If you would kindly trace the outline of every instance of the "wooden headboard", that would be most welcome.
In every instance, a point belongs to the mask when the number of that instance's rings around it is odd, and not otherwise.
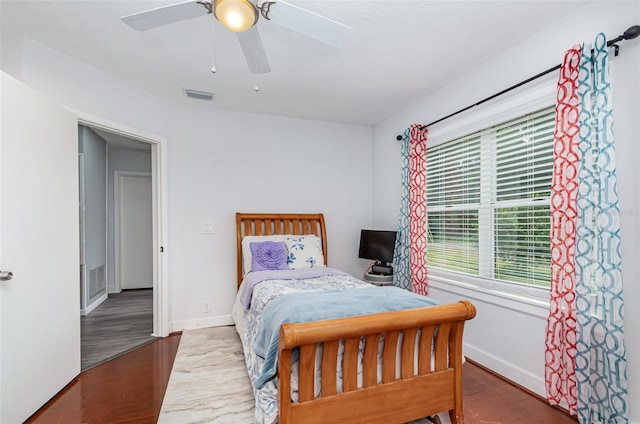
[[[323,214],[281,214],[259,213],[236,213],[237,247],[237,283],[239,287],[242,281],[243,273],[243,263],[242,240],[243,236],[277,235],[280,234],[291,234],[298,235],[313,234],[319,237],[322,242],[322,249],[325,260],[325,266],[327,263],[327,242],[325,222]]]

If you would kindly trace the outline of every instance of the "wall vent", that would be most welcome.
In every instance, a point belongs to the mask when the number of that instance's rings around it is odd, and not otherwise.
[[[184,89],[185,93],[187,97],[202,100],[213,101],[214,97],[214,93],[210,92],[196,90],[190,89]]]
[[[95,296],[105,290],[106,286],[105,283],[105,266],[103,265],[89,271],[89,300]]]

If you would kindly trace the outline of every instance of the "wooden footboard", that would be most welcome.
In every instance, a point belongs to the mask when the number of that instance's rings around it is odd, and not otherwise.
[[[476,313],[475,307],[468,300],[459,303],[297,324],[283,323],[280,332],[278,359],[279,399],[279,424],[296,423],[403,423],[448,410],[452,423],[463,424],[462,393],[462,340],[465,321],[474,317]],[[291,382],[292,352],[299,347],[299,390],[297,403],[291,400]],[[321,394],[316,398],[314,387],[316,379],[316,351],[318,343],[322,345],[322,354],[320,378]],[[357,373],[361,341],[364,345],[361,383],[359,386]],[[344,361],[338,365],[338,351],[340,342],[344,343]],[[343,370],[342,390],[338,391],[338,368]],[[382,363],[379,375],[378,360]]]

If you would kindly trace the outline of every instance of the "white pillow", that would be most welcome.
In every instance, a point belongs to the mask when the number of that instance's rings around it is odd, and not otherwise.
[[[306,235],[302,236],[294,235],[290,235],[284,240],[288,253],[287,261],[290,269],[303,269],[326,266],[323,255],[321,239],[314,235]]]
[[[252,264],[252,256],[250,246],[250,242],[256,242],[271,241],[282,242],[288,237],[293,236],[289,234],[290,235],[281,235],[259,236],[244,236],[241,243],[242,247],[243,261],[243,275],[245,275],[249,272],[251,272]]]

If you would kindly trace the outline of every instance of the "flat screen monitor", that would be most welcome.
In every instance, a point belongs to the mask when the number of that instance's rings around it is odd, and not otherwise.
[[[363,229],[361,232],[359,251],[358,258],[368,259],[378,261],[383,265],[391,264],[393,262],[393,258],[396,236],[396,231],[376,230],[367,230]]]

